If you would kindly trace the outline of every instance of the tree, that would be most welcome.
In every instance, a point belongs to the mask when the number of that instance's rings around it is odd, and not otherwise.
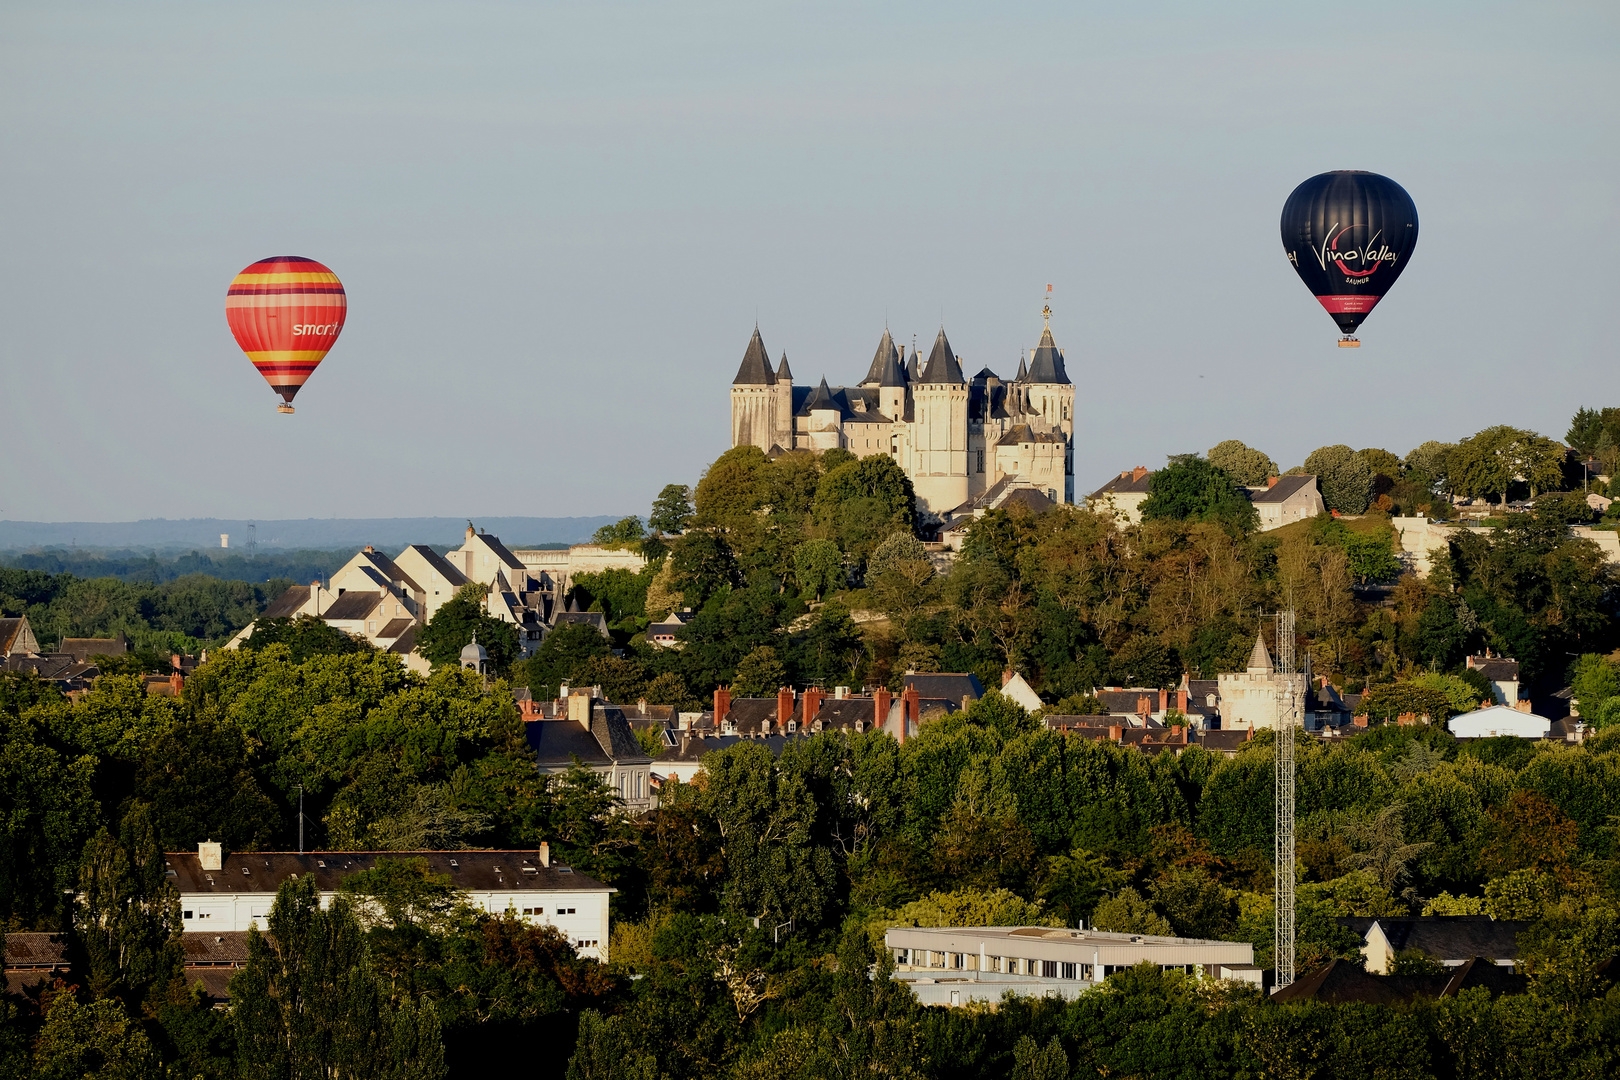
[[[1583,457],[1589,458],[1596,448],[1598,442],[1604,431],[1603,417],[1599,411],[1583,407],[1573,416],[1570,427],[1566,435],[1566,442]]]
[[[648,584],[644,604],[645,615],[651,620],[656,621],[665,618],[683,602],[682,591],[676,587],[673,560],[665,559]]]
[[[1576,851],[1579,833],[1579,826],[1554,803],[1536,792],[1517,790],[1512,793],[1506,804],[1491,811],[1490,838],[1480,856],[1480,867],[1490,876],[1501,876],[1517,870],[1528,870],[1558,878],[1569,878],[1571,871],[1570,862]]]
[[[569,621],[551,631],[527,661],[523,662],[521,679],[538,695],[552,695],[591,659],[611,656],[611,643],[592,625]]]
[[[1391,480],[1400,479],[1403,470],[1401,460],[1390,451],[1378,448],[1366,448],[1356,452],[1376,476],[1382,476]]]
[[[867,563],[867,575],[869,579],[907,563],[927,561],[928,553],[921,541],[908,531],[897,531],[886,538],[874,549]]]
[[[1373,471],[1366,461],[1348,446],[1339,444],[1319,448],[1307,456],[1304,465],[1305,472],[1316,476],[1325,506],[1330,510],[1336,510],[1343,514],[1358,515],[1365,513],[1371,501],[1373,488]]]
[[[1607,699],[1620,695],[1620,665],[1600,654],[1586,654],[1579,657],[1571,669],[1569,676],[1573,702],[1584,714],[1592,712]]]
[[[1450,489],[1457,495],[1503,501],[1514,484],[1525,484],[1532,498],[1544,491],[1555,489],[1562,481],[1564,452],[1558,444],[1532,432],[1497,424],[1459,442],[1447,459]]]
[[[593,534],[591,542],[596,545],[608,548],[617,549],[635,547],[644,539],[646,532],[641,519],[636,516],[629,516],[621,519],[617,522],[599,527]]]
[[[144,807],[135,807],[127,817],[119,840],[103,827],[86,847],[80,870],[80,897],[75,913],[75,928],[88,958],[90,987],[97,997],[117,997],[137,1007],[147,995],[180,975],[183,957],[177,939],[183,929],[178,894],[164,874],[164,863]]]
[[[710,531],[688,531],[673,544],[669,561],[673,587],[680,590],[687,606],[697,607],[722,588],[739,583],[741,575],[731,548],[723,538]]]
[[[828,592],[835,590],[843,584],[845,577],[842,554],[836,544],[827,540],[808,540],[794,549],[793,559],[795,575],[801,588],[819,600]]]
[[[806,633],[794,642],[794,665],[803,681],[827,685],[849,681],[864,649],[859,629],[845,607],[831,601],[821,611]]]
[[[654,502],[646,524],[654,533],[677,534],[684,531],[692,517],[691,489],[688,485],[668,484],[663,487]]]
[[[729,530],[751,525],[754,513],[764,505],[767,497],[771,466],[770,461],[758,447],[748,445],[735,447],[723,454],[712,463],[698,483],[695,494],[694,523]]]
[[[1169,936],[1172,932],[1171,924],[1153,909],[1152,905],[1134,888],[1128,886],[1123,888],[1114,896],[1098,904],[1093,915],[1093,925],[1096,929],[1110,932]]]
[[[490,614],[485,605],[489,587],[477,582],[471,582],[460,588],[452,599],[439,607],[429,622],[418,633],[416,651],[435,667],[459,665],[461,651],[477,637],[478,644],[486,650],[492,670],[505,671],[517,659],[520,651],[516,628]]]
[[[291,650],[293,661],[300,663],[314,656],[329,655],[346,655],[368,651],[374,648],[364,638],[347,633],[312,615],[305,614],[290,618],[261,618],[255,621],[251,635],[242,643],[241,648],[248,650],[259,650],[274,644],[284,644]]]
[[[911,480],[889,455],[875,454],[827,470],[818,485],[815,501],[817,520],[838,530],[845,552],[864,559],[878,543],[897,528],[910,531],[915,529],[915,494]],[[860,509],[858,516],[839,512],[857,501]]]
[[[140,1025],[116,998],[101,999],[82,1006],[70,989],[53,995],[34,1050],[38,1080],[162,1080],[165,1072],[161,1058]]]
[[[1014,1066],[1011,1074],[1012,1080],[1067,1080],[1070,1076],[1069,1061],[1058,1036],[1054,1035],[1043,1050],[1030,1035],[1024,1035],[1016,1043],[1013,1050]]]
[[[749,652],[738,664],[731,688],[733,694],[738,697],[764,697],[774,695],[776,690],[787,683],[787,673],[775,649],[769,646],[758,646]]]
[[[1448,474],[1447,461],[1455,445],[1431,440],[1425,442],[1409,452],[1403,461],[1403,471],[1407,480],[1428,492],[1447,490]]]
[[[1143,520],[1207,521],[1218,523],[1237,532],[1251,532],[1258,522],[1257,512],[1231,475],[1197,455],[1177,455],[1167,467],[1154,473],[1149,481],[1150,493],[1140,508]]]
[[[1239,484],[1252,487],[1264,485],[1269,477],[1280,475],[1276,463],[1261,451],[1250,448],[1238,440],[1225,440],[1209,450],[1207,459],[1210,464],[1230,475]]]

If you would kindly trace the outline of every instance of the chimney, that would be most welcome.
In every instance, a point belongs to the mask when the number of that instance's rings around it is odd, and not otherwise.
[[[906,687],[902,695],[902,719],[900,741],[901,745],[905,743],[909,729],[912,724],[920,725],[920,693],[914,684]]]
[[[1003,670],[1001,677],[1001,686],[1004,688],[1009,684],[1014,676],[1014,673],[1010,667]]]
[[[1177,690],[1177,709],[1185,716],[1188,710],[1188,690],[1184,689]]]
[[[803,694],[803,723],[809,729],[816,719],[825,696],[824,691],[819,687],[812,686],[806,689]]]
[[[1139,481],[1145,477],[1149,471],[1143,466],[1138,465],[1132,472],[1131,475],[1133,481]]]
[[[1352,720],[1352,725],[1356,727],[1364,728],[1368,727],[1368,718],[1366,714],[1356,714]]]
[[[1151,707],[1150,698],[1144,694],[1138,694],[1136,712],[1140,716],[1147,716],[1153,711]]]
[[[789,687],[779,687],[777,698],[777,709],[778,721],[785,732],[792,715],[795,698],[794,691]]]
[[[373,546],[368,544],[363,549],[366,554],[374,554],[375,550]]]
[[[475,528],[469,523],[465,532],[465,540],[470,541],[475,535]]]
[[[1187,744],[1187,729],[1181,725],[1172,725],[1170,737],[1166,741],[1172,741],[1182,745]]]
[[[578,723],[586,730],[590,730],[593,699],[588,693],[580,692],[575,692],[568,695],[567,700],[567,715],[569,720]]]
[[[544,841],[540,843],[538,850],[538,856],[540,864],[546,868],[550,868],[551,864],[551,855],[549,843]]]
[[[204,841],[199,844],[198,855],[201,868],[206,871],[220,871],[222,867],[223,852],[221,842]]]
[[[568,682],[564,681],[560,683],[559,690],[559,699],[566,699],[569,695],[569,687]]]
[[[883,729],[892,705],[892,693],[885,687],[879,687],[874,692],[874,725],[877,730]],[[904,727],[904,717],[902,709],[902,732]]]
[[[310,590],[310,595],[313,602],[313,613],[316,617],[320,616],[322,609],[322,588],[320,580],[318,579],[311,583]]]
[[[836,686],[834,693],[835,700],[847,700],[850,696],[850,688],[847,686]]]
[[[1160,689],[1159,694],[1159,702],[1158,711],[1162,714],[1168,710],[1168,691],[1164,689]]]
[[[1117,743],[1122,741],[1123,729],[1121,725],[1110,725],[1108,730],[1109,739]]]
[[[184,682],[183,676],[181,672],[176,669],[169,677],[169,684],[172,695],[179,696],[183,688]]]
[[[1269,489],[1274,487],[1278,483],[1280,478],[1276,476],[1269,476],[1266,480],[1266,488]]]
[[[1527,699],[1521,699],[1514,702],[1512,707],[1517,711],[1524,713],[1531,713],[1531,702]]]
[[[714,722],[717,730],[721,728],[729,711],[731,700],[729,688],[724,686],[718,686],[714,692],[713,700]]]

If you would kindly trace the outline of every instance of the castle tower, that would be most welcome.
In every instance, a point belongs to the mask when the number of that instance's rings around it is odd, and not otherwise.
[[[794,450],[793,388],[792,377],[785,350],[775,374],[775,384],[773,388],[775,396],[774,441],[784,450]]]
[[[878,390],[878,410],[891,420],[900,421],[904,419],[907,379],[899,352],[892,339],[890,332],[886,327],[867,375],[859,385]]]
[[[819,452],[844,446],[842,428],[843,410],[832,394],[824,376],[819,385],[805,404],[808,422],[808,437],[810,449]]]
[[[1038,345],[1033,353],[1024,383],[1025,400],[1029,412],[1038,414],[1047,431],[1060,432],[1066,437],[1065,470],[1065,502],[1073,503],[1073,445],[1075,388],[1067,374],[1063,352],[1055,346],[1049,323],[1051,312],[1049,306],[1043,309],[1043,331]]]
[[[767,453],[782,442],[780,391],[759,331],[756,326],[731,389],[732,446],[755,445]],[[784,449],[791,448],[791,403],[789,409],[789,424]],[[786,395],[791,399],[791,388],[789,384]]]
[[[912,389],[914,409],[910,443],[912,466],[909,470],[921,509],[940,516],[968,500],[968,408],[969,388],[945,334],[941,328],[926,366]]]

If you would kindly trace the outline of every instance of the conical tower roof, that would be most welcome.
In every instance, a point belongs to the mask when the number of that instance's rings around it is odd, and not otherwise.
[[[910,360],[906,370],[908,381],[914,383],[920,381],[920,368],[917,350],[913,347]]]
[[[870,370],[860,385],[867,386],[891,387],[904,386],[906,379],[901,363],[900,353],[893,341],[890,330],[886,327],[878,345]]]
[[[935,342],[928,362],[919,381],[930,384],[961,384],[966,383],[960,367],[942,327]]]
[[[804,411],[809,412],[820,410],[841,411],[832,396],[824,376],[820,383],[804,406]]]
[[[775,381],[768,358],[759,330],[756,325],[733,385],[773,385]]]
[[[1045,326],[1039,343],[1032,356],[1028,374],[1028,381],[1034,383],[1070,385],[1071,381],[1066,373],[1063,356],[1054,343],[1049,326]]]
[[[1257,634],[1257,639],[1247,664],[1247,672],[1255,674],[1272,674],[1275,669],[1264,641],[1263,634]]]
[[[792,377],[785,351],[784,351],[778,368],[775,374],[775,379],[776,383],[781,384],[791,385]]]
[[[1019,367],[1015,382],[1020,383],[1027,381],[1028,377],[1028,371],[1024,357],[1021,355]]]

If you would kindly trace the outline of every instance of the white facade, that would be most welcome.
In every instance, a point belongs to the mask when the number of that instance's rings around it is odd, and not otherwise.
[[[1547,738],[1551,725],[1550,720],[1529,712],[1525,712],[1503,705],[1494,705],[1454,717],[1448,724],[1449,729],[1456,738],[1484,738],[1508,735],[1529,739]]]

